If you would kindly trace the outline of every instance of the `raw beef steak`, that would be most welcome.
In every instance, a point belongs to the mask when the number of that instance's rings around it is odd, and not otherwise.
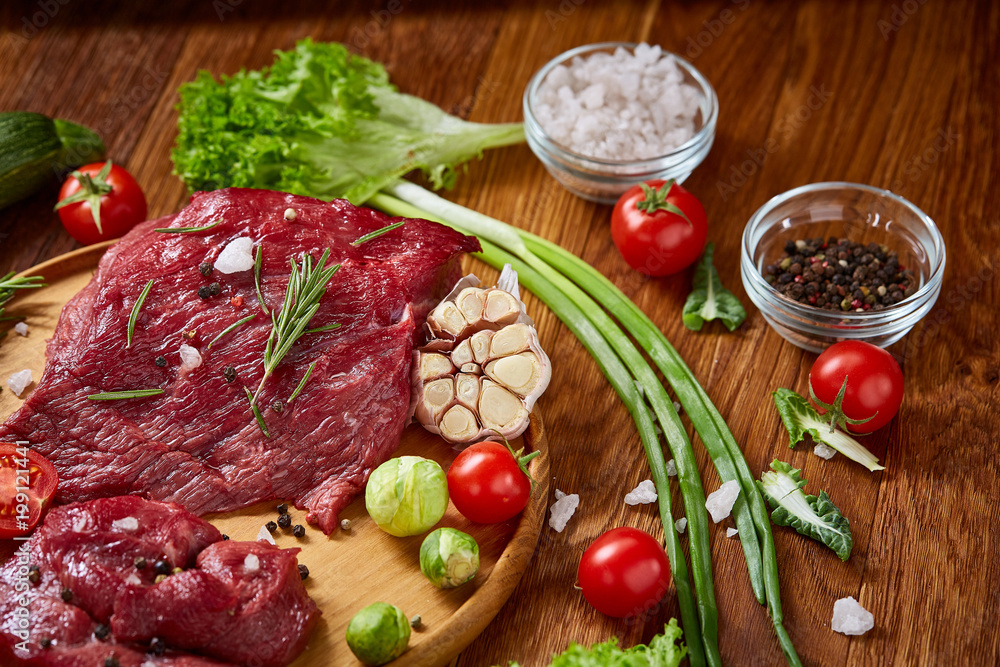
[[[225,542],[217,529],[178,506],[125,495],[52,509],[29,543],[0,569],[0,664],[69,665],[100,665],[113,655],[119,664],[179,667],[236,663],[275,667],[288,664],[303,651],[320,613],[306,592],[297,570],[296,549],[283,550],[264,542]],[[156,562],[183,569],[157,581]],[[26,608],[31,620],[22,630],[19,619]],[[37,567],[34,582],[27,576]]]
[[[265,499],[284,498],[309,511],[308,518],[328,534],[337,526],[337,514],[364,486],[370,472],[394,453],[408,414],[411,354],[427,312],[458,277],[460,254],[480,249],[477,240],[426,220],[407,220],[403,226],[357,246],[350,243],[397,220],[343,201],[329,202],[263,190],[230,189],[196,195],[177,216],[140,224],[105,254],[92,281],[66,305],[48,349],[45,372],[25,404],[0,427],[0,440],[27,440],[56,466],[60,480],[57,501],[66,502],[127,494],[180,503],[196,514],[237,509]],[[302,335],[264,385],[258,402],[271,437],[266,437],[254,418],[244,388],[255,391],[264,375],[263,354],[272,326],[258,302],[253,269],[227,274],[198,267],[216,261],[226,245],[242,237],[262,250],[261,290],[270,313],[283,305],[292,260],[300,263],[307,252],[317,260],[327,247],[340,269],[333,275],[309,328],[339,323],[338,329]],[[154,397],[104,401],[87,399],[97,393],[158,388],[165,392]],[[148,280],[154,283],[139,312],[131,346],[126,345],[129,315]],[[154,229],[199,227],[222,220],[209,231],[165,234]],[[182,364],[182,344],[200,352],[201,365]],[[287,401],[312,363],[316,365],[301,394],[291,403]],[[229,326],[252,313],[257,317],[208,345]],[[286,208],[295,211],[294,220],[285,219]]]

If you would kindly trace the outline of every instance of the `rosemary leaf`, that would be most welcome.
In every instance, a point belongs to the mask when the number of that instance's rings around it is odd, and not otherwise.
[[[286,402],[286,404],[291,404],[298,396],[304,388],[314,369],[317,362],[313,361],[309,366],[304,376],[292,394]]]
[[[263,312],[266,316],[270,314],[264,300],[260,285],[260,276],[262,264],[262,246],[258,244],[255,257],[254,270],[255,286],[257,298]]]
[[[352,246],[358,246],[377,237],[389,232],[402,226],[407,221],[403,220],[392,224],[364,235],[351,243]]]
[[[224,219],[220,219],[206,225],[198,227],[159,228],[154,229],[155,232],[164,233],[193,233],[206,231],[214,228],[222,223]]]
[[[239,320],[228,327],[221,332],[207,345],[206,349],[210,349],[214,343],[227,334],[246,323],[255,318],[257,314],[253,314]]]
[[[164,389],[144,389],[140,390],[117,391],[100,393],[86,396],[90,400],[123,400],[135,398],[143,398],[163,394]]]
[[[333,324],[326,325],[319,327],[305,330],[302,334],[316,333],[328,331],[336,329],[343,325],[339,323],[331,323]]]
[[[266,438],[270,438],[270,435],[261,413],[257,406],[255,404],[255,397],[251,393],[248,388],[244,387],[247,397],[256,420],[259,427]]]
[[[128,321],[127,336],[127,343],[126,347],[130,348],[133,338],[134,330],[138,315],[154,283],[154,279],[150,279],[140,294],[133,307]]]

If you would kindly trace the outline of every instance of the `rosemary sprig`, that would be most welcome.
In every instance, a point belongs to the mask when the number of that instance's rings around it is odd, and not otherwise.
[[[136,398],[143,398],[163,394],[164,389],[144,389],[140,390],[117,391],[100,393],[86,396],[90,400],[122,400]]]
[[[255,318],[257,314],[253,314],[239,320],[228,327],[221,332],[207,345],[206,349],[210,349],[214,343],[227,334],[246,323]]]
[[[324,325],[316,328],[304,330],[303,334],[316,333],[328,331],[336,329],[343,325],[339,323],[331,323],[333,324]]]
[[[219,219],[206,225],[197,227],[160,228],[154,229],[155,232],[164,233],[193,233],[207,231],[223,223],[223,219]]]
[[[127,334],[127,343],[126,347],[130,348],[133,338],[134,330],[138,315],[154,283],[154,279],[150,279],[134,304],[128,321]]]
[[[262,246],[258,244],[256,252],[254,267],[254,274],[256,293],[258,301],[265,315],[269,315],[270,314],[263,298],[260,283],[260,276],[262,264]]]
[[[0,278],[0,321],[21,320],[25,318],[22,316],[4,316],[4,305],[15,295],[15,291],[19,289],[39,288],[46,285],[42,282],[44,278],[40,276],[35,276],[14,278],[14,272],[10,272]]]
[[[315,367],[317,362],[315,361],[311,363],[302,379],[285,404],[291,404],[304,388]]]
[[[259,427],[266,438],[270,438],[270,435],[259,408],[255,404],[255,399],[248,388],[244,387],[247,397],[256,420]]]
[[[264,356],[264,373],[259,386],[251,398],[251,404],[256,406],[256,401],[269,376],[281,362],[294,344],[306,330],[309,322],[317,312],[327,284],[339,268],[340,263],[327,268],[325,264],[331,253],[329,248],[324,251],[315,269],[311,255],[305,255],[300,266],[290,257],[291,272],[281,310],[271,311],[272,329],[265,347]]]
[[[352,246],[358,246],[377,237],[389,232],[402,226],[407,221],[403,220],[389,225],[364,235],[351,243]]]

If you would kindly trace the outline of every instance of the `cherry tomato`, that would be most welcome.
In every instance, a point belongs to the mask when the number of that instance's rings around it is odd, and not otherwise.
[[[902,401],[904,387],[903,376],[898,364],[888,352],[874,345],[859,341],[842,341],[827,348],[817,359],[811,368],[810,377],[811,393],[822,412],[830,411],[832,419],[856,434],[870,433],[888,424],[897,413]],[[848,420],[866,420],[864,423],[852,424]],[[838,405],[838,395],[843,387],[843,396]]]
[[[0,539],[26,535],[37,525],[55,493],[58,481],[56,471],[49,461],[29,448],[9,443],[0,443]]]
[[[623,618],[638,615],[656,606],[667,592],[671,578],[668,559],[659,542],[643,531],[628,526],[610,530],[598,537],[584,553],[579,566],[578,581],[584,596],[590,604],[603,614],[617,618]]]
[[[612,213],[611,230],[613,240],[625,260],[632,268],[651,276],[665,276],[681,271],[691,265],[703,251],[707,235],[707,222],[704,208],[694,196],[673,181],[656,180],[635,185],[625,192],[617,202]]]
[[[66,231],[81,244],[88,245],[122,236],[133,227],[146,219],[147,203],[141,188],[133,177],[123,168],[109,161],[102,163],[94,163],[86,165],[73,172],[63,184],[59,194],[59,202],[55,207]]]
[[[447,475],[449,495],[452,501],[461,514],[472,521],[485,524],[501,522],[514,517],[526,507],[532,491],[532,482],[524,465],[538,453],[522,457],[503,444],[488,441],[471,445],[459,454],[450,466]]]

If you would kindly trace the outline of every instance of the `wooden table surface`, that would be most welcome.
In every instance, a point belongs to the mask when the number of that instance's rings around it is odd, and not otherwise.
[[[826,489],[851,521],[856,546],[848,562],[788,529],[775,528],[786,627],[806,665],[979,665],[1000,663],[1000,589],[998,419],[997,263],[1000,258],[1000,195],[997,167],[1000,96],[1000,4],[917,0],[784,3],[748,0],[689,3],[513,0],[495,4],[401,0],[343,4],[201,0],[151,4],[34,0],[3,3],[0,43],[0,110],[32,110],[80,122],[100,131],[114,159],[129,168],[146,190],[152,217],[178,210],[185,202],[184,186],[170,173],[177,87],[202,68],[218,74],[267,65],[274,49],[289,49],[300,37],[343,41],[356,51],[386,64],[397,86],[474,121],[519,121],[523,88],[540,65],[570,47],[605,40],[649,41],[687,56],[715,86],[722,106],[711,154],[685,184],[706,205],[720,276],[749,309],[747,322],[732,334],[716,323],[695,334],[682,328],[680,313],[691,275],[647,280],[625,266],[609,238],[609,207],[585,202],[560,189],[525,145],[492,152],[469,168],[449,198],[552,239],[591,262],[635,300],[672,340],[728,421],[753,470],[760,472],[775,455],[803,469],[813,494]],[[750,306],[739,279],[738,248],[744,222],[768,198],[797,185],[842,179],[893,188],[931,215],[944,233],[949,259],[941,298],[929,316],[891,350],[903,363],[907,391],[898,418],[865,442],[886,464],[885,472],[871,474],[840,456],[825,462],[804,446],[791,452],[769,394],[780,385],[804,392],[813,356],[783,341]],[[551,387],[540,403],[547,420],[555,488],[581,494],[581,507],[563,534],[546,529],[520,587],[491,625],[457,660],[459,665],[538,664],[573,640],[589,643],[617,635],[625,646],[649,640],[678,609],[672,591],[657,612],[637,622],[616,621],[594,612],[573,587],[581,551],[604,530],[624,524],[663,534],[654,506],[626,507],[621,497],[649,474],[633,423],[592,360],[560,322],[531,297],[528,301],[554,365]],[[753,600],[739,543],[724,536],[728,521],[710,527],[722,654],[730,665],[777,665],[783,662],[767,613]],[[25,268],[75,247],[52,212],[54,187],[0,213],[0,272]],[[875,630],[852,639],[830,631],[833,602],[850,594],[875,615]],[[720,483],[701,445],[695,443],[707,491]]]

